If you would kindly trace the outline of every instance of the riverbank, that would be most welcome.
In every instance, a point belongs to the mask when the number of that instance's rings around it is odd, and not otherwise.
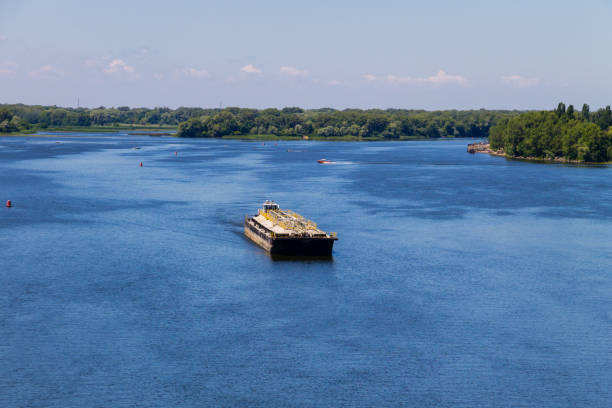
[[[141,126],[143,127],[133,126],[113,126],[77,127],[58,127],[34,128],[16,132],[4,133],[0,133],[0,137],[5,136],[9,136],[52,137],[60,137],[66,135],[89,133],[110,134],[124,132],[128,132],[128,135],[171,136],[175,136],[176,131],[176,127],[157,126],[153,127]]]
[[[612,162],[593,162],[574,160],[567,159],[562,157],[548,158],[541,158],[530,156],[513,156],[506,154],[502,151],[500,154],[500,152],[490,151],[489,154],[493,156],[503,157],[507,159],[524,161],[546,163],[572,164],[583,165],[611,165]]]
[[[508,159],[525,161],[570,164],[593,165],[605,165],[612,164],[612,162],[591,162],[567,159],[562,157],[548,158],[544,158],[529,156],[513,156],[505,153],[504,149],[494,150],[490,148],[490,144],[484,143],[476,143],[468,145],[467,149],[468,153],[486,153],[493,156],[502,157]]]
[[[129,132],[154,133],[175,133],[178,127],[174,126],[148,126],[144,125],[136,126],[137,125],[123,124],[125,125],[113,126],[66,126],[44,127],[34,126],[29,129],[25,129],[20,131],[7,133],[0,133],[0,136],[32,135],[41,132],[59,132],[82,133],[115,133],[125,131]]]
[[[89,128],[85,127],[80,129],[70,128],[53,128],[39,129],[8,133],[0,133],[0,137],[5,136],[53,137],[70,136],[74,134],[91,133],[110,134],[123,132],[127,132],[127,136],[148,136],[157,137],[161,136],[174,137],[185,139],[208,139],[231,140],[262,141],[323,141],[346,142],[409,141],[437,141],[464,139],[472,139],[470,138],[451,138],[447,137],[433,138],[413,137],[405,136],[394,139],[377,137],[341,136],[343,137],[304,136],[255,135],[229,135],[221,137],[200,137],[190,138],[177,136],[175,132],[175,128],[141,128],[130,129],[124,128]]]
[[[417,136],[412,137],[408,136],[404,136],[394,139],[382,137],[371,137],[349,136],[330,136],[328,137],[312,135],[304,136],[284,136],[267,134],[265,135],[257,134],[259,135],[229,135],[221,137],[221,139],[238,140],[272,141],[297,141],[301,140],[326,141],[344,141],[348,142],[361,141],[367,142],[380,141],[415,141],[438,140],[454,140],[460,138],[439,137],[441,138],[425,138]]]
[[[118,124],[120,125],[102,126],[59,126],[42,128],[44,127],[36,127],[32,129],[36,132],[52,132],[59,131],[64,132],[111,133],[122,131],[139,132],[176,132],[177,128],[176,126],[161,125],[147,126],[148,125]]]

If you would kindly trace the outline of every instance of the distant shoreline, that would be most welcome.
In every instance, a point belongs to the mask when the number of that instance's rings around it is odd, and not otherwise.
[[[15,137],[53,137],[72,136],[72,134],[85,133],[99,133],[104,134],[125,133],[129,136],[173,137],[182,139],[191,140],[199,139],[206,140],[225,140],[268,141],[315,141],[348,142],[401,141],[438,141],[461,140],[475,140],[471,137],[441,137],[437,138],[409,137],[405,136],[393,139],[381,137],[367,137],[351,136],[333,137],[313,136],[306,138],[298,136],[256,135],[232,135],[220,137],[181,137],[167,131],[175,129],[159,129],[159,131],[154,131],[150,128],[131,129],[121,128],[95,128],[91,129],[85,128],[78,129],[50,128],[45,129],[38,129],[31,132],[24,132],[0,133],[0,137],[4,136]],[[56,134],[44,134],[39,132],[58,133]]]
[[[164,127],[160,128],[156,127],[152,128],[153,127],[49,127],[47,128],[39,128],[22,131],[6,133],[0,133],[0,137],[5,136],[34,136],[38,137],[47,136],[61,136],[59,135],[51,135],[41,134],[41,132],[74,134],[72,133],[102,133],[100,134],[120,133],[137,134],[158,136],[158,134],[166,136],[167,135],[173,136],[177,129],[176,127]]]
[[[229,135],[216,138],[214,137],[180,137],[187,139],[210,139],[233,140],[273,141],[325,141],[352,142],[356,141],[360,142],[381,141],[422,141],[445,140],[475,140],[471,137],[460,138],[462,137],[453,137],[425,138],[417,136],[413,137],[405,136],[398,138],[372,137],[346,136],[309,136],[305,138],[301,136],[288,136],[266,135]]]

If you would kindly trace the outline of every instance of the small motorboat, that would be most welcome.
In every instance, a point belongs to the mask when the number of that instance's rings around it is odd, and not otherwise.
[[[328,160],[323,158],[323,159],[318,160],[317,162],[321,164],[331,164],[335,163],[335,162]]]

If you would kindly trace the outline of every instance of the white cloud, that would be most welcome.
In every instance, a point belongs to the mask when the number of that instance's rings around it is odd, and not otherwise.
[[[262,73],[261,69],[255,67],[251,64],[248,64],[241,68],[241,72],[249,74],[251,73],[260,74]]]
[[[139,59],[140,58],[146,58],[151,52],[151,47],[145,45],[145,46],[138,47],[138,48],[129,52],[130,57],[133,58]]]
[[[4,68],[0,67],[0,77],[11,77],[15,75],[16,73],[16,71],[8,68]]]
[[[368,82],[380,81],[395,85],[402,85],[406,84],[411,85],[428,85],[437,86],[451,84],[461,85],[462,86],[467,85],[467,79],[460,75],[451,75],[443,70],[439,70],[437,74],[427,77],[398,76],[390,74],[385,76],[376,76],[372,74],[363,74],[362,78]]]
[[[524,77],[520,75],[510,75],[508,76],[502,76],[501,78],[504,83],[515,87],[522,88],[534,86],[539,84],[540,80],[537,78],[532,78]]]
[[[390,74],[383,78],[385,80],[390,83],[395,84],[401,84],[418,83],[419,82],[418,78],[416,78],[408,76],[404,77],[392,75]]]
[[[105,65],[106,58],[100,57],[95,57],[87,59],[84,61],[84,65],[90,68],[98,67],[102,65]]]
[[[203,69],[197,70],[199,69],[193,68],[186,68],[182,71],[185,76],[195,78],[205,78],[210,77],[210,76],[209,72]]]
[[[397,84],[424,84],[437,85],[454,84],[465,85],[467,81],[464,76],[458,75],[451,75],[447,74],[444,70],[439,70],[437,74],[427,77],[403,77],[392,75],[387,75],[386,79],[388,83]]]
[[[305,76],[309,73],[305,70],[301,70],[297,68],[288,66],[281,66],[280,69],[280,73],[283,74],[291,76]]]
[[[331,80],[326,83],[329,85],[336,86],[341,84],[340,81],[336,80]]]
[[[0,63],[0,77],[11,77],[15,76],[16,72],[17,65],[15,62],[11,61],[6,61],[8,62],[4,62]]]
[[[461,85],[465,85],[467,81],[464,76],[458,75],[448,75],[444,70],[439,70],[437,74],[429,77],[425,78],[425,81],[434,84],[447,84],[452,83]]]
[[[153,78],[157,80],[161,80],[164,79],[164,74],[159,73],[155,73],[154,75],[153,73]]]
[[[451,75],[447,74],[444,70],[439,70],[437,74],[426,78],[425,81],[434,84],[442,84],[455,83],[461,85],[465,85],[467,81],[466,78],[460,75]]]
[[[132,66],[126,64],[123,60],[119,59],[113,59],[104,70],[105,73],[110,74],[119,73],[123,72],[132,74],[135,73],[135,68]]]
[[[7,37],[3,35],[0,34],[0,41],[4,41],[7,40]]]
[[[378,79],[380,79],[374,75],[370,74],[363,74],[362,77],[364,79],[367,81],[374,81]]]
[[[46,79],[55,78],[61,75],[63,72],[59,69],[51,65],[46,65],[40,66],[40,68],[33,70],[28,73],[28,76],[32,78]]]

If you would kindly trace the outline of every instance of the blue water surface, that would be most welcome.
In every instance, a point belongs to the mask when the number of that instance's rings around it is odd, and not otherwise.
[[[468,140],[360,143],[300,141],[262,142],[94,134],[37,136],[0,138],[0,201],[12,200],[13,208],[0,207],[0,407],[314,407],[612,407],[612,168],[529,163],[465,152]],[[332,260],[275,260],[242,236],[244,214],[254,213],[266,198],[315,220],[325,230],[339,232]],[[333,165],[317,164],[320,157],[336,161]]]

